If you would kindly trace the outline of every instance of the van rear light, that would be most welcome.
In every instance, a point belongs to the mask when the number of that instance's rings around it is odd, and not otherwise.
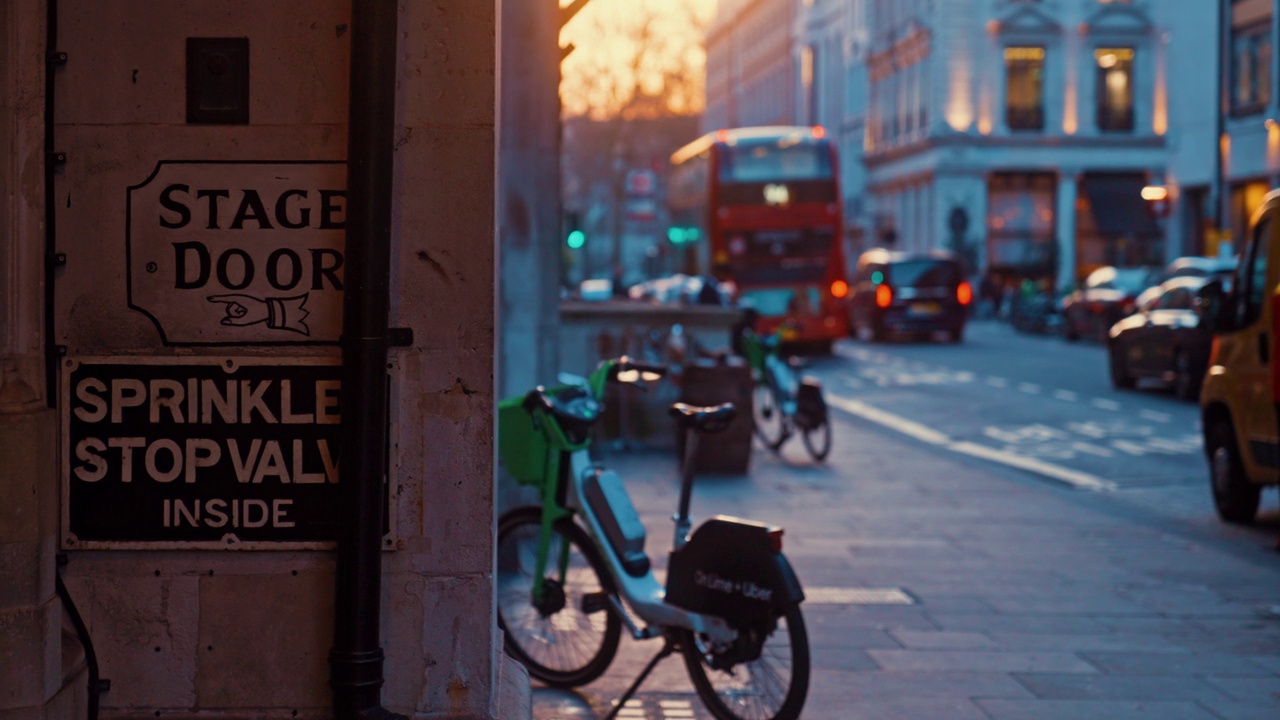
[[[849,288],[847,283],[843,280],[835,280],[830,287],[830,291],[833,297],[838,298],[843,298],[847,296]]]
[[[972,301],[973,295],[972,289],[969,283],[963,281],[957,286],[956,295],[958,302],[962,305],[968,305]]]
[[[882,284],[876,287],[875,301],[878,308],[887,308],[892,304],[893,298],[893,293],[890,286]]]

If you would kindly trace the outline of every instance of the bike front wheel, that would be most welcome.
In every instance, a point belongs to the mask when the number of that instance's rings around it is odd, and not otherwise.
[[[702,702],[718,720],[797,720],[807,697],[810,672],[810,658],[807,634],[799,606],[795,605],[778,618],[776,624],[763,640],[758,655],[752,659],[728,665],[726,653],[742,651],[739,647],[719,653],[708,648],[702,639],[689,632],[683,645],[683,654],[687,671]],[[761,632],[759,628],[752,630],[739,628],[740,633]]]
[[[831,423],[829,419],[823,421],[818,427],[806,428],[802,431],[802,439],[806,449],[814,460],[818,462],[824,461],[831,451],[832,439]]]
[[[757,436],[765,446],[772,450],[780,448],[787,438],[787,421],[780,400],[780,394],[775,386],[767,382],[760,382],[755,385],[753,391],[753,428]]]
[[[569,517],[555,523],[549,540],[542,598],[534,598],[534,582],[541,530],[541,507],[523,507],[504,514],[499,523],[497,545],[497,581],[498,623],[505,632],[506,651],[524,664],[532,676],[554,687],[574,687],[593,681],[607,669],[617,651],[621,629],[620,619],[609,609],[608,596],[616,593],[616,588],[595,547],[584,530]]]

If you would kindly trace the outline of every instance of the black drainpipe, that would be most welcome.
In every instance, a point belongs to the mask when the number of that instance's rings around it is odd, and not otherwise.
[[[56,248],[55,169],[65,157],[55,151],[55,132],[54,99],[56,69],[66,60],[57,47],[57,0],[47,0],[46,17],[44,140],[44,221],[44,305],[43,334],[46,377],[45,398],[50,409],[56,407],[58,370],[61,358],[55,333],[55,293],[56,269],[60,264]]]
[[[381,707],[384,655],[380,645],[381,554],[386,440],[390,239],[397,30],[397,3],[386,0],[352,0],[347,166],[348,172],[344,303],[343,307],[341,420],[343,443],[340,460],[340,488],[351,519],[339,527],[336,572],[334,644],[329,656],[335,720],[376,720],[401,717]]]

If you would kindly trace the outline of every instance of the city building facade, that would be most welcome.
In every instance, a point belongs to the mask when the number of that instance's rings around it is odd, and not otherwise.
[[[1193,218],[1201,221],[1197,228],[1212,227],[1214,218],[1223,232],[1219,237],[1204,232],[1191,236],[1190,243],[1214,251],[1219,240],[1240,244],[1251,216],[1259,208],[1266,193],[1280,183],[1280,100],[1276,84],[1280,73],[1276,73],[1277,20],[1280,3],[1275,0],[1222,0],[1220,21],[1223,29],[1221,123],[1219,136],[1223,185],[1216,207],[1210,194],[1211,183],[1193,188],[1206,199],[1205,212]]]
[[[870,96],[864,159],[876,241],[904,249],[950,248],[1003,283],[1029,279],[1060,289],[1073,286],[1092,269],[1102,265],[1162,264],[1168,254],[1159,208],[1143,197],[1144,187],[1164,186],[1170,139],[1168,63],[1172,3],[985,0],[881,0],[871,5]],[[1180,85],[1177,91],[1195,94],[1202,89]]]
[[[707,57],[706,102],[703,120],[704,133],[720,128],[767,125],[791,125],[801,121],[795,105],[799,75],[793,48],[792,31],[796,15],[796,0],[724,0],[718,4],[716,16],[706,34],[705,42]]]
[[[1030,279],[1059,290],[1075,286],[1091,269],[1104,265],[1159,264],[1182,253],[1217,251],[1205,244],[1205,215],[1212,216],[1214,178],[1217,2],[1177,3],[1134,0],[795,0],[790,63],[794,79],[791,120],[833,127],[841,143],[847,234],[854,248],[885,245],[904,250],[950,249],[964,257],[972,272],[988,272],[1004,283]],[[1242,109],[1227,122],[1232,141],[1226,163],[1237,207],[1260,197],[1258,180],[1272,170],[1249,165],[1267,157],[1265,149],[1246,149],[1250,138],[1269,139],[1275,96],[1243,88]],[[708,129],[743,119],[742,104],[730,115],[728,99],[745,96],[724,30],[746,22],[748,3],[728,3],[708,40]],[[1240,0],[1234,9],[1251,66],[1238,83],[1258,85],[1273,42],[1259,40],[1259,27],[1274,28],[1273,0]],[[719,103],[712,112],[712,86]]]

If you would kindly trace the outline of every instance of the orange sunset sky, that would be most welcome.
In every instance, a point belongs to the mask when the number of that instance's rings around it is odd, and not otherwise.
[[[583,10],[562,29],[560,45],[572,43],[576,48],[562,64],[561,98],[566,115],[612,116],[633,95],[637,86],[649,94],[669,93],[668,107],[673,113],[686,114],[701,112],[703,104],[703,79],[705,63],[703,32],[714,15],[717,0],[590,0]]]

